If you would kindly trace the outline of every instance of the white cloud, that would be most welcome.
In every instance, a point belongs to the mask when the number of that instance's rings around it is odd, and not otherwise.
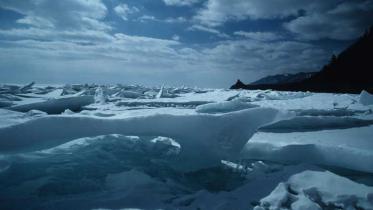
[[[125,81],[131,83],[130,77],[133,82],[145,82],[144,77],[153,77],[146,82],[156,82],[152,75],[156,74],[160,77],[157,81],[164,80],[182,82],[189,78],[191,84],[196,81],[201,81],[202,75],[208,81],[214,78],[209,85],[227,86],[237,78],[250,75],[248,82],[266,74],[303,71],[318,70],[320,66],[328,57],[328,53],[311,44],[299,42],[288,42],[276,41],[268,43],[251,39],[219,42],[210,47],[191,48],[180,42],[178,37],[174,35],[173,40],[159,39],[141,36],[132,36],[121,33],[110,35],[104,32],[100,33],[93,31],[66,31],[55,34],[47,30],[35,29],[31,30],[17,31],[22,29],[0,30],[0,37],[5,37],[20,38],[16,41],[0,41],[0,66],[9,65],[9,60],[21,59],[25,65],[30,65],[26,69],[32,68],[32,66],[45,66],[46,72],[41,73],[41,77],[56,72],[56,74],[70,75],[70,79],[78,77],[84,80],[84,76],[96,75],[96,79],[105,78],[112,82],[118,82],[118,78],[123,77]],[[15,68],[16,62],[11,66],[7,66],[19,73],[23,68]],[[106,75],[114,75],[111,77],[102,75],[104,71]]]
[[[16,0],[4,0],[0,2],[0,7],[13,10],[26,16],[17,22],[35,27],[45,28],[46,27],[52,27],[60,29],[79,29],[83,28],[87,29],[110,30],[111,26],[101,21],[106,16],[107,10],[106,6],[99,0],[92,0],[88,1],[84,0],[73,0],[55,1],[51,0],[35,1],[26,0],[22,1]]]
[[[282,39],[283,37],[277,33],[269,32],[251,32],[241,31],[237,31],[233,33],[235,34],[233,35],[241,36],[250,39],[261,41],[272,41]]]
[[[9,38],[17,40],[28,40],[41,39],[51,41],[62,40],[60,41],[81,42],[92,42],[109,41],[113,39],[113,36],[103,31],[91,30],[66,30],[62,31],[51,29],[29,28],[27,29],[18,29],[0,30],[0,37]]]
[[[188,21],[186,18],[179,16],[181,17],[169,17],[164,19],[160,19],[154,16],[148,15],[143,15],[136,19],[141,22],[143,22],[152,21],[168,23],[174,24],[179,23],[184,23]]]
[[[197,23],[188,29],[195,31],[201,31],[225,38],[225,41],[200,46],[188,45],[181,42],[179,37],[175,35],[169,39],[160,39],[143,36],[132,36],[121,33],[114,34],[111,26],[105,20],[107,8],[100,0],[30,1],[1,0],[0,6],[15,11],[24,15],[16,23],[26,26],[0,30],[0,69],[12,69],[6,74],[12,74],[17,82],[19,76],[32,78],[36,72],[40,72],[40,76],[48,78],[56,74],[62,83],[63,79],[76,80],[107,78],[111,82],[123,82],[176,81],[180,83],[188,80],[191,84],[196,81],[211,82],[223,86],[227,86],[236,79],[238,75],[249,77],[253,80],[270,73],[297,71],[318,70],[320,65],[329,57],[328,53],[316,46],[300,42],[289,42],[279,41],[275,35],[268,32],[251,32],[237,31],[234,35],[246,37],[239,40],[228,40],[229,36],[216,28],[212,28],[211,23],[221,24],[228,20],[245,18],[250,13],[239,13],[232,15],[232,11],[228,12],[229,8],[240,10],[239,6],[232,6],[230,1],[226,1],[227,8],[212,21],[205,25]],[[177,22],[186,22],[185,17],[160,19],[150,16],[141,16],[145,20],[160,21],[172,23]],[[132,8],[124,7],[122,3],[118,10],[126,19]],[[224,0],[215,0],[216,3]],[[341,12],[339,8],[335,13]],[[251,1],[258,4],[259,1]]]
[[[107,7],[99,0],[93,0],[89,1],[83,0],[73,0],[55,1],[51,0],[35,1],[26,0],[22,1],[12,0],[5,0],[0,2],[0,7],[12,10],[22,14],[24,16],[16,21],[17,24],[25,25],[27,27],[14,27],[10,29],[0,29],[0,38],[7,40],[34,40],[41,39],[47,41],[61,41],[75,43],[92,43],[112,40],[114,38],[110,34],[112,27],[107,23],[103,21],[107,13]]]
[[[229,21],[238,21],[248,19],[279,19],[287,17],[294,17],[296,18],[285,24],[285,28],[297,35],[299,39],[314,40],[326,38],[341,40],[348,40],[353,39],[360,35],[363,31],[373,23],[373,2],[369,0],[346,1],[334,0],[323,1],[305,0],[284,0],[280,1],[276,0],[208,0],[204,8],[200,9],[195,16],[194,19],[203,25],[210,27],[215,27],[223,24]]]
[[[50,21],[47,19],[39,17],[33,16],[26,16],[26,17],[19,19],[15,22],[22,24],[33,26],[39,28],[54,28],[54,24]]]
[[[199,2],[201,0],[163,0],[164,3],[169,6],[190,6],[194,4]]]
[[[184,17],[178,16],[180,17],[173,18],[169,17],[171,18],[167,18],[163,21],[170,23],[183,23],[189,21]]]
[[[145,15],[143,15],[138,18],[138,19],[140,22],[151,21],[160,21],[158,19],[153,16]]]
[[[179,41],[180,40],[180,36],[176,35],[173,35],[172,38],[172,40]]]
[[[114,8],[115,13],[119,16],[124,20],[128,20],[128,16],[135,13],[139,12],[139,9],[136,7],[130,7],[126,4],[123,3],[118,5]]]
[[[188,30],[193,31],[201,31],[214,34],[220,37],[225,38],[229,38],[229,35],[226,34],[219,31],[219,30],[212,28],[207,27],[200,25],[192,25],[192,26],[188,28]]]

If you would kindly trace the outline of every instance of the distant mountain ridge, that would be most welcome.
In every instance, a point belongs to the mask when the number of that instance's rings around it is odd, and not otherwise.
[[[317,72],[299,72],[301,73],[291,74],[283,74],[271,75],[260,79],[254,82],[250,83],[250,85],[254,85],[273,84],[286,84],[290,83],[299,82],[305,79],[309,78],[315,74]]]
[[[360,93],[363,89],[373,93],[373,26],[367,32],[354,43],[337,56],[333,55],[329,63],[323,67],[320,71],[311,76],[300,81],[282,84],[275,83],[269,84],[250,84],[246,85],[238,80],[237,83],[230,87],[233,89],[268,89],[288,91],[302,91],[323,92],[346,93]]]

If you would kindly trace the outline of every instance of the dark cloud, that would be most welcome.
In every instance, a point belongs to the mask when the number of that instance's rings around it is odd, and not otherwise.
[[[373,23],[373,2],[370,0],[345,1],[337,0],[317,1],[313,0],[284,0],[280,1],[274,0],[252,0],[248,1],[242,0],[209,0],[206,4],[204,8],[200,9],[194,18],[202,24],[210,26],[218,26],[233,20],[237,21],[242,20],[249,19],[253,20],[258,19],[282,19],[288,17],[295,17],[294,19],[284,24],[286,29],[296,34],[299,38],[315,40],[325,38],[340,40],[345,40],[354,39]]]
[[[208,0],[204,8],[200,9],[195,18],[197,20],[204,24],[212,26],[217,26],[231,20],[243,20],[248,18],[253,19],[272,19],[285,18],[291,16],[296,16],[302,10],[313,12],[314,11],[322,11],[334,5],[338,0],[319,1],[311,0],[280,0],[282,1],[274,0],[235,0]]]
[[[305,16],[299,17],[285,24],[285,27],[290,31],[295,33],[300,38],[314,40],[325,38],[340,40],[349,40],[354,39],[361,35],[369,26],[373,24],[373,1],[350,1],[348,2],[343,2],[325,11],[313,11],[306,14]]]

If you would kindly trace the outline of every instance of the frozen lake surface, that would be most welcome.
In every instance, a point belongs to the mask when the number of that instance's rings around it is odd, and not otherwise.
[[[132,85],[64,85],[53,86],[28,84],[24,85],[0,85],[0,209],[204,209],[253,209],[257,210],[272,209],[373,209],[373,96],[365,91],[359,95],[322,93],[205,89],[182,87],[147,87]]]

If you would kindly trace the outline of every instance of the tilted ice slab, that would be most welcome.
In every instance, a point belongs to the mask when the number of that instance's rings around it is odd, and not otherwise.
[[[35,93],[35,92],[23,94],[17,94],[17,96],[27,98],[32,98],[49,99],[54,99],[62,96],[63,92],[63,90],[62,88],[58,88],[43,94]]]
[[[40,111],[34,110],[24,113],[5,109],[0,109],[0,128],[4,127],[8,127],[14,125],[26,122],[32,119],[44,116],[47,114],[45,113]]]
[[[307,109],[301,110],[303,109],[291,110],[295,112],[297,116],[331,116],[338,117],[355,116],[359,114],[362,114],[366,112],[365,110],[353,110],[345,108],[339,108],[335,109]]]
[[[331,129],[344,129],[348,128],[368,126],[373,124],[373,120],[366,119],[362,119],[350,117],[345,117],[323,116],[299,116],[291,119],[280,121],[270,125],[261,128],[261,131],[279,133],[297,132],[308,131],[315,131]]]
[[[356,183],[350,180],[327,171],[323,172],[319,171],[306,171],[294,175],[286,182],[282,182],[273,190],[271,194],[261,200],[260,205],[254,208],[254,210],[278,209],[309,210],[334,209],[373,209],[373,187],[369,187],[362,184]]]
[[[7,107],[11,106],[15,104],[14,102],[16,101],[20,101],[23,100],[19,97],[12,94],[4,93],[6,94],[0,93],[0,108]]]
[[[25,112],[32,110],[38,110],[46,112],[50,114],[57,114],[61,113],[67,109],[74,110],[72,111],[79,110],[83,107],[83,106],[88,105],[94,102],[94,97],[92,96],[65,96],[67,97],[56,98],[44,100],[40,100],[35,102],[26,103],[9,107],[8,109],[16,111]]]
[[[233,100],[231,101],[227,101],[214,103],[210,103],[202,105],[196,107],[196,112],[203,113],[222,113],[235,111],[247,109],[257,107],[259,106],[248,103],[243,102],[239,100]]]
[[[184,169],[193,169],[207,166],[218,163],[222,159],[227,159],[234,158],[259,127],[280,119],[287,116],[274,109],[268,108],[256,108],[219,115],[196,114],[192,115],[171,115],[165,114],[137,117],[133,117],[124,119],[88,117],[76,115],[60,116],[47,116],[9,127],[0,128],[0,152],[7,153],[11,152],[34,151],[53,147],[77,138],[110,134],[136,135],[139,136],[163,136],[175,139],[181,146],[181,153],[179,157],[182,161],[177,162],[180,167]]]
[[[223,90],[217,89],[217,90],[200,93],[191,92],[182,94],[175,98],[165,98],[143,99],[131,99],[119,101],[117,104],[119,106],[144,106],[163,107],[170,106],[168,107],[177,106],[189,106],[194,108],[196,106],[214,102],[222,102],[227,100],[233,96],[237,95],[239,92],[235,90]]]
[[[161,137],[146,137],[110,135],[87,138],[81,138],[50,149],[32,153],[4,156],[0,157],[0,187],[1,209],[22,209],[26,207],[30,209],[91,209],[101,207],[113,207],[113,202],[117,203],[117,208],[134,207],[149,209],[160,208],[161,201],[174,197],[179,188],[184,189],[180,186],[175,186],[163,180],[173,178],[176,172],[166,165],[167,161],[173,159],[180,151],[179,145],[169,138]],[[162,180],[157,174],[163,174]],[[185,173],[180,172],[180,176]]]
[[[373,166],[372,162],[373,156],[373,141],[371,140],[373,135],[373,126],[335,130],[327,130],[308,132],[278,133],[274,133],[258,132],[253,136],[241,152],[241,157],[243,158],[268,160],[286,163],[297,163],[304,162],[323,165],[334,166],[361,171],[369,172],[373,173]]]
[[[144,106],[149,107],[158,107],[156,108],[163,107],[176,107],[193,108],[199,105],[209,103],[209,101],[167,101],[147,100],[140,100],[138,101],[121,101],[116,103],[116,106],[138,107]]]
[[[0,108],[12,106],[13,104],[14,103],[8,100],[0,99]]]
[[[139,98],[143,96],[143,94],[138,92],[126,90],[120,90],[120,91],[114,94],[113,96],[115,97],[130,98]]]
[[[373,95],[371,94],[366,91],[362,91],[359,97],[359,102],[364,105],[373,105]]]
[[[352,94],[342,94],[320,93],[312,94],[303,98],[297,98],[285,100],[267,100],[255,101],[251,103],[259,105],[262,107],[271,107],[279,109],[292,110],[311,110],[309,109],[318,110],[334,110],[338,109],[361,110],[366,110],[367,108],[359,103],[359,96]]]
[[[247,97],[250,101],[254,101],[273,100],[281,100],[300,99],[312,95],[312,93],[308,92],[296,92],[282,91],[262,90],[248,90],[244,91],[241,91],[240,94],[241,97]]]

